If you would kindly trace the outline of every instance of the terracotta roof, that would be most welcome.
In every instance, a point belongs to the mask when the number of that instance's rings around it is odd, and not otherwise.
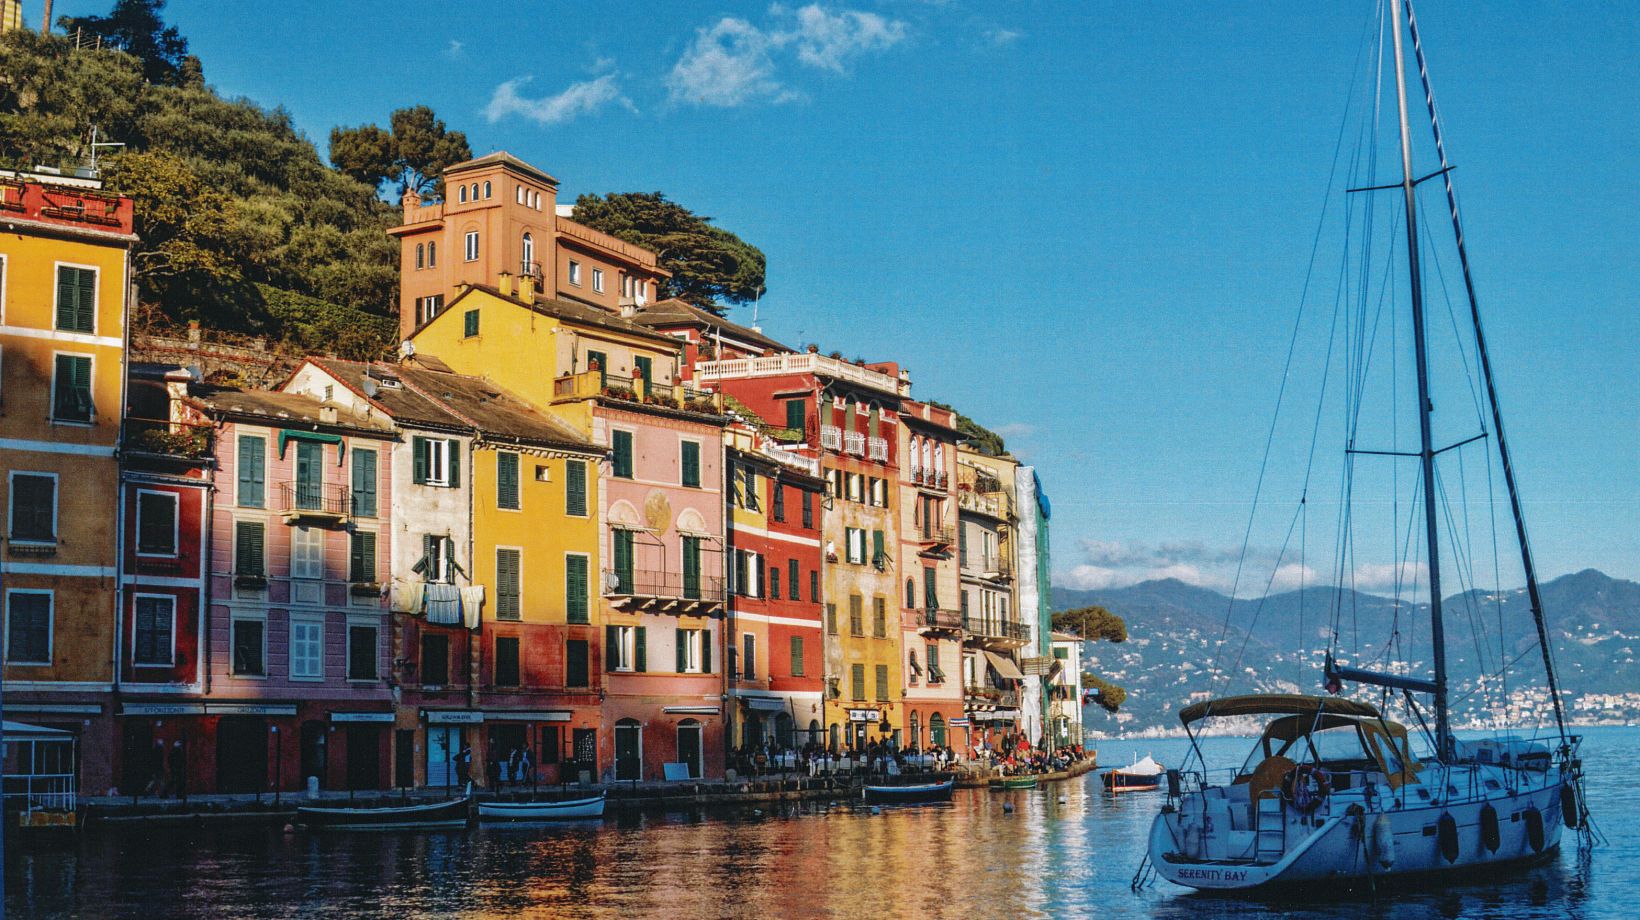
[[[191,391],[190,398],[209,414],[265,419],[276,427],[327,427],[388,435],[392,434],[392,424],[388,419],[363,415],[338,409],[334,420],[328,421],[321,416],[323,404],[318,400],[306,395],[264,390],[246,390],[200,385]]]
[[[328,358],[312,358],[308,360],[359,391],[366,376],[374,381],[375,394],[363,394],[401,424],[424,424],[442,428],[475,429],[492,438],[527,442],[575,451],[603,452],[570,424],[538,410],[484,378],[445,372],[411,365],[367,364]]]
[[[601,328],[662,343],[674,349],[682,346],[676,338],[662,334],[609,311],[590,305],[567,300],[537,296],[532,303],[527,303],[514,296],[510,296],[490,285],[476,284],[469,286],[445,307],[440,316],[454,313],[453,308],[473,290],[479,290],[522,307],[528,307],[538,313],[569,322]]]
[[[502,164],[556,187],[559,183],[554,177],[505,151],[497,151],[492,153],[446,167],[443,174],[448,175],[480,168],[494,164]]]
[[[659,328],[670,326],[690,326],[719,329],[727,336],[783,352],[794,351],[790,347],[751,328],[733,322],[681,300],[674,298],[652,304],[640,309],[633,318],[635,322],[648,326]]]

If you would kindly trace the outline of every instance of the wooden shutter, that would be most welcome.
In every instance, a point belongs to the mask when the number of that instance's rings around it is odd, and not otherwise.
[[[499,508],[516,510],[520,507],[519,484],[519,454],[502,450],[496,454],[497,474],[497,504]]]
[[[91,333],[95,329],[96,271],[69,267],[60,267],[58,275],[57,328],[64,331]]]
[[[685,673],[687,665],[687,651],[688,631],[680,627],[675,629],[676,649],[676,673]]]
[[[265,502],[265,441],[262,437],[240,436],[238,440],[237,460],[238,504],[245,507],[262,507]]]
[[[683,579],[684,597],[692,599],[698,599],[700,595],[700,538],[685,536],[683,540]]]
[[[566,685],[572,687],[590,687],[590,678],[588,664],[588,643],[584,640],[567,640],[566,645]]]
[[[585,516],[587,512],[587,496],[586,463],[572,460],[565,463],[566,515]]]
[[[367,532],[355,532],[351,535],[350,548],[350,581],[354,583],[371,583],[375,581],[375,534]]]
[[[682,441],[681,446],[681,481],[684,486],[698,487],[701,483],[700,456],[700,444],[690,441]]]
[[[621,431],[615,431],[612,435],[613,463],[613,474],[618,477],[625,478],[632,478],[634,474],[633,467],[633,442],[631,432]]]
[[[461,486],[461,478],[460,473],[461,441],[450,439],[447,443],[447,454],[448,472],[447,483],[452,489]]]
[[[413,459],[413,484],[426,484],[428,480],[429,440],[420,436],[413,436],[411,440]]]
[[[701,669],[702,673],[708,674],[712,673],[712,645],[710,639],[710,633],[706,630],[697,630],[701,638]]]
[[[788,561],[788,598],[791,600],[799,600],[801,592],[800,587],[800,570],[798,561],[794,559]]]
[[[863,701],[865,697],[865,673],[863,664],[852,664],[851,669],[851,698],[856,701]]]
[[[804,650],[804,641],[802,636],[790,636],[790,672],[792,676],[805,676]]]
[[[262,576],[264,572],[263,562],[264,546],[264,527],[262,523],[241,521],[236,524],[236,574],[255,576]]]
[[[873,556],[871,561],[875,565],[881,565],[886,563],[885,536],[882,530],[872,530],[873,550]]]
[[[883,664],[877,664],[875,670],[876,686],[876,699],[880,701],[887,701],[889,698],[888,681],[888,666]]]
[[[635,629],[635,649],[634,668],[636,672],[646,672],[647,668],[646,639],[646,628],[638,625]]]
[[[786,416],[786,427],[800,432],[805,429],[806,415],[806,402],[801,399],[792,399],[785,402]]]
[[[497,548],[496,553],[496,617],[503,619],[518,619],[520,615],[520,584],[521,552],[516,549]]]
[[[585,624],[589,622],[588,613],[588,557],[577,555],[565,556],[566,562],[566,616],[569,623]]]
[[[612,625],[607,625],[605,634],[606,672],[612,672],[618,669],[620,661],[619,648],[619,627]]]
[[[374,517],[377,512],[377,453],[373,450],[356,450],[352,453],[352,513],[356,516]]]

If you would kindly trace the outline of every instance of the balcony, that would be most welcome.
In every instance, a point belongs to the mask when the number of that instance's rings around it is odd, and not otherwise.
[[[538,261],[530,260],[521,260],[519,272],[521,277],[535,278],[538,288],[542,278],[542,270],[541,265]]]
[[[345,484],[336,483],[288,482],[278,482],[276,489],[278,500],[277,510],[282,512],[285,523],[310,523],[324,525],[341,525],[348,521],[351,510],[351,492]]]
[[[724,414],[722,394],[698,390],[679,384],[650,383],[639,379],[624,380],[595,370],[561,376],[553,380],[553,403],[558,404],[593,398],[601,398],[639,405],[660,407],[712,415]]]
[[[948,488],[948,475],[945,471],[917,467],[912,469],[911,476],[911,482],[915,485],[934,490],[942,491]]]
[[[896,377],[836,358],[813,353],[803,353],[703,362],[697,365],[696,372],[702,381],[810,374],[828,377],[898,396],[909,396],[911,382],[908,374],[903,371]]]
[[[971,708],[981,706],[1002,709],[1010,709],[1017,708],[1019,704],[1019,692],[994,687],[969,685],[964,688],[964,705]]]
[[[963,619],[963,629],[970,637],[1003,645],[1021,646],[1030,642],[1030,627],[1026,624],[1001,620],[993,617],[974,617],[970,616]]]
[[[844,433],[843,451],[847,454],[863,457],[866,455],[866,436],[861,433],[849,431]]]
[[[924,635],[943,634],[957,635],[963,630],[963,618],[959,611],[930,607],[919,611],[918,628],[919,633]]]
[[[722,577],[703,575],[687,578],[683,573],[654,570],[635,570],[628,572],[603,570],[603,593],[616,608],[631,612],[668,613],[682,615],[710,615],[721,612],[725,596],[724,583]]]
[[[958,504],[961,510],[985,515],[1000,521],[1008,521],[1013,519],[1013,508],[1011,498],[1005,492],[978,492],[966,489],[959,485]]]
[[[916,537],[922,545],[920,553],[926,555],[944,555],[956,541],[955,529],[950,526],[935,526],[924,524],[916,534]]]
[[[823,425],[820,429],[820,443],[822,448],[837,451],[843,448],[843,436],[842,429],[835,426]]]
[[[128,416],[125,421],[125,429],[121,444],[121,452],[192,461],[201,461],[212,455],[214,426],[207,424],[194,424]]]
[[[888,443],[885,438],[873,437],[867,439],[867,456],[874,461],[884,462],[888,461]]]
[[[987,557],[971,553],[961,566],[962,574],[990,581],[999,582],[1011,581],[1013,577],[1012,565],[1009,560],[1000,556]]]

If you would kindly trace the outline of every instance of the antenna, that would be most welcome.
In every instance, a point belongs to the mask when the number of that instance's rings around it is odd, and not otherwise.
[[[123,147],[127,145],[122,142],[98,142],[99,129],[94,124],[91,129],[90,154],[90,168],[95,171],[98,167],[98,149],[105,147]]]

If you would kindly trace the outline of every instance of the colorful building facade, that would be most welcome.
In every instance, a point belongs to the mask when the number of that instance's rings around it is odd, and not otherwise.
[[[904,722],[906,744],[917,749],[953,746],[953,731],[967,725],[961,676],[963,625],[959,602],[961,588],[956,553],[957,508],[955,499],[957,446],[961,438],[951,410],[908,399],[902,402],[899,431],[901,462],[899,466],[899,573],[904,585],[900,611],[903,648]]]

